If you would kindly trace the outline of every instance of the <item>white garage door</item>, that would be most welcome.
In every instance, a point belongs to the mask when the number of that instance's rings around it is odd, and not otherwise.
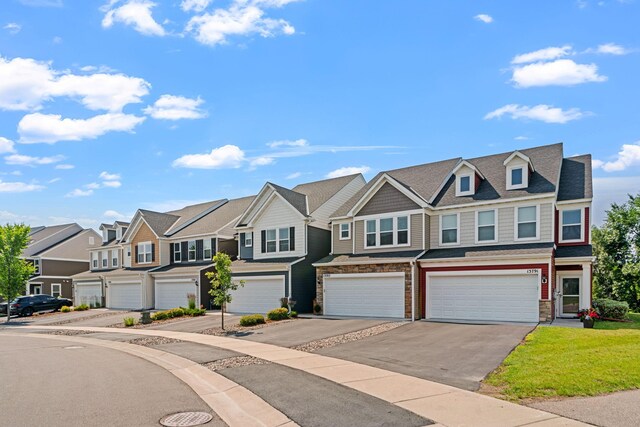
[[[285,287],[284,276],[265,276],[261,277],[234,277],[234,280],[245,280],[244,287],[240,287],[235,291],[231,292],[232,298],[232,302],[227,305],[227,311],[234,313],[258,313],[263,314],[271,310],[281,306],[280,299],[285,296]]]
[[[371,276],[364,274],[347,274],[333,275],[324,278],[324,305],[323,309],[325,315],[375,317],[404,318],[405,308],[404,273],[393,273]]]
[[[108,308],[131,309],[142,309],[142,287],[140,283],[111,283],[108,287]]]
[[[169,309],[179,307],[188,307],[188,294],[195,294],[197,302],[197,289],[195,283],[192,281],[174,282],[156,281],[155,296],[155,309]]]
[[[100,282],[94,282],[90,283],[75,283],[75,300],[74,302],[76,305],[85,304],[92,306],[102,303],[102,287]]]
[[[428,286],[426,294],[427,302],[427,318],[438,319],[485,321],[508,321],[539,322],[539,312],[538,276],[521,274],[495,275],[478,273],[471,276],[428,276],[427,280]]]

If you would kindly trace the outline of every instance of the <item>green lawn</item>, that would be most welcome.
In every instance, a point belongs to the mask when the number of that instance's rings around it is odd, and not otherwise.
[[[563,396],[590,396],[623,390],[640,388],[640,330],[630,329],[607,330],[554,327],[538,327],[506,358],[501,366],[485,380],[485,383],[498,388],[503,397],[511,400]],[[613,329],[612,322],[602,322],[599,326],[603,329]],[[628,327],[635,324],[618,323]],[[635,314],[634,318],[640,321],[640,315]]]
[[[622,322],[600,321],[596,321],[593,328],[607,330],[630,329],[640,329],[640,313],[630,313],[628,317],[633,322]]]

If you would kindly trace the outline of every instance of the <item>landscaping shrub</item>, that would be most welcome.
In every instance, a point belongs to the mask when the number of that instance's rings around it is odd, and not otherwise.
[[[287,319],[289,318],[288,309],[284,308],[278,308],[270,311],[267,314],[268,319],[273,321],[277,321]]]
[[[291,319],[292,318],[296,318],[298,317],[298,313],[297,312],[292,310],[290,314]]]
[[[129,327],[134,326],[135,322],[135,319],[132,317],[126,317],[122,320],[124,321],[124,325],[125,327]]]
[[[597,299],[592,302],[593,307],[602,318],[617,319],[621,320],[626,318],[629,311],[629,304],[626,302],[622,302],[610,299]]]
[[[74,311],[85,311],[90,309],[90,307],[86,304],[81,304],[75,307],[74,306]]]
[[[67,306],[62,306],[60,310],[62,313],[66,313],[71,312],[71,308]]]
[[[193,317],[205,315],[207,311],[201,308],[200,309],[194,308],[183,308],[184,314],[184,315]]]
[[[240,325],[244,327],[254,326],[258,324],[264,324],[265,322],[264,316],[260,314],[255,314],[251,315],[246,315],[241,317],[240,321]]]
[[[192,293],[188,293],[190,294],[187,294],[188,300],[188,307],[191,311],[192,310],[196,309],[196,295]]]
[[[170,318],[181,317],[185,315],[184,309],[180,308],[175,308],[168,310],[169,312],[169,316]]]
[[[151,315],[151,319],[154,321],[158,321],[168,319],[169,317],[168,312],[166,311],[161,311],[154,313]]]

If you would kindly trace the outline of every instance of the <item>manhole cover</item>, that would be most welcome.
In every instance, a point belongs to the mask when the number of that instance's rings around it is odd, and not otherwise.
[[[211,414],[203,412],[182,412],[166,416],[160,420],[160,424],[164,426],[171,427],[181,427],[196,426],[208,423],[213,418]]]

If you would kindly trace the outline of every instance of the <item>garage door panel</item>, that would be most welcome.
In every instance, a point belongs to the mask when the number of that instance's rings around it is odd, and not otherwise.
[[[134,309],[142,309],[142,285],[139,283],[129,283],[115,284],[111,283],[108,288],[109,296],[109,308]]]
[[[341,277],[328,277],[324,279],[324,313],[328,315],[349,316],[378,317],[404,318],[405,293],[404,288],[404,276],[399,275],[376,277],[364,277],[356,275]]]
[[[244,280],[244,286],[240,287],[236,290],[231,292],[232,299],[231,303],[227,304],[227,311],[231,313],[259,313],[263,314],[273,309],[281,307],[281,303],[280,299],[285,296],[285,284],[283,276],[276,276],[262,279],[237,277],[233,280]]]
[[[180,307],[188,307],[188,294],[192,294],[197,295],[197,289],[194,282],[156,282],[156,297],[155,308],[162,310]]]
[[[102,302],[102,287],[100,283],[94,284],[75,284],[75,305],[85,304],[90,305],[94,305],[98,304]]]
[[[537,322],[539,318],[537,275],[488,275],[466,276],[430,276],[426,299],[430,318],[487,321],[516,321]]]

